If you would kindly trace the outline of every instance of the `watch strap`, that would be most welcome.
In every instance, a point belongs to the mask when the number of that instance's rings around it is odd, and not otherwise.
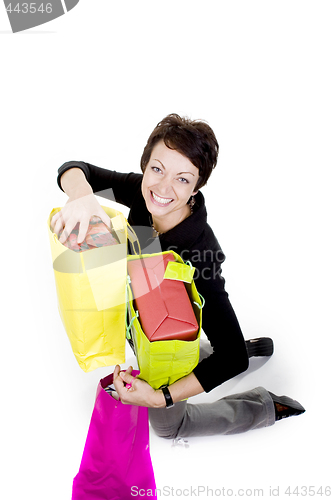
[[[171,395],[167,386],[165,386],[161,388],[165,398],[166,404],[166,408],[170,408],[174,406],[174,404]]]

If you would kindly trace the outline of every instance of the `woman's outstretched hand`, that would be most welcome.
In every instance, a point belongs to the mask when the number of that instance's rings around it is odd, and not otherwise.
[[[59,240],[63,244],[67,239],[78,222],[79,224],[79,230],[77,242],[82,244],[88,231],[90,218],[95,215],[99,217],[110,230],[111,228],[111,222],[109,217],[98,202],[94,194],[92,193],[76,198],[70,197],[64,207],[52,217],[50,225],[53,232],[57,234],[58,236],[63,228],[63,232]]]
[[[131,373],[133,369],[132,366],[127,368],[126,372],[121,372],[119,364],[115,367],[113,379],[114,385],[122,403],[126,404],[149,407],[163,407],[164,397],[161,391],[156,391],[145,381],[132,376]]]

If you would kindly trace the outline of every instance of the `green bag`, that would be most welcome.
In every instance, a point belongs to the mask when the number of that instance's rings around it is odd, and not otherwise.
[[[129,278],[127,287],[128,299],[128,314],[130,321],[127,327],[126,336],[133,339],[136,354],[140,372],[138,378],[145,380],[155,389],[165,385],[170,385],[179,379],[191,373],[199,361],[199,348],[202,320],[202,314],[203,300],[197,291],[193,278],[195,269],[189,262],[185,264],[179,255],[172,251],[153,254],[128,256],[128,260],[167,254],[172,254],[175,258],[175,262],[169,262],[164,275],[164,279],[175,279],[183,281],[191,301],[199,328],[196,341],[173,340],[149,341],[142,329],[139,319],[139,313],[134,309],[133,297]]]

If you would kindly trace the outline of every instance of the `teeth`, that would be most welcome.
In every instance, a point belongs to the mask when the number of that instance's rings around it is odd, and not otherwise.
[[[172,198],[168,199],[158,197],[153,191],[152,194],[152,195],[155,200],[159,203],[165,204],[169,203],[173,200]]]

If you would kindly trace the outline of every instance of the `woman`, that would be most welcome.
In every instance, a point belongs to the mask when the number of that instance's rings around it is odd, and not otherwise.
[[[267,426],[282,418],[303,413],[304,409],[298,402],[284,396],[278,397],[261,387],[237,395],[229,396],[211,404],[191,405],[184,399],[212,389],[247,369],[249,357],[273,354],[273,342],[267,338],[255,339],[245,342],[236,317],[228,298],[221,272],[221,265],[225,257],[213,232],[208,224],[204,198],[199,189],[206,183],[217,162],[219,147],[213,131],[204,121],[193,121],[171,113],[157,125],[149,138],[141,159],[142,174],[125,174],[107,170],[82,162],[67,162],[58,170],[58,185],[69,197],[67,204],[52,218],[51,225],[57,235],[64,229],[60,242],[64,242],[76,224],[80,223],[78,242],[83,241],[88,228],[90,218],[97,214],[110,228],[110,220],[97,201],[93,193],[112,199],[130,208],[128,220],[137,230],[143,254],[147,246],[152,254],[156,248],[155,241],[163,251],[173,250],[185,260],[190,260],[196,268],[195,283],[198,290],[205,298],[205,306],[203,314],[203,329],[210,342],[209,351],[201,349],[199,363],[191,373],[164,389],[154,390],[145,382],[131,376],[132,366],[122,373],[116,365],[114,375],[114,384],[123,403],[149,407],[150,423],[158,435],[169,438],[199,435],[239,433],[251,429]]]

